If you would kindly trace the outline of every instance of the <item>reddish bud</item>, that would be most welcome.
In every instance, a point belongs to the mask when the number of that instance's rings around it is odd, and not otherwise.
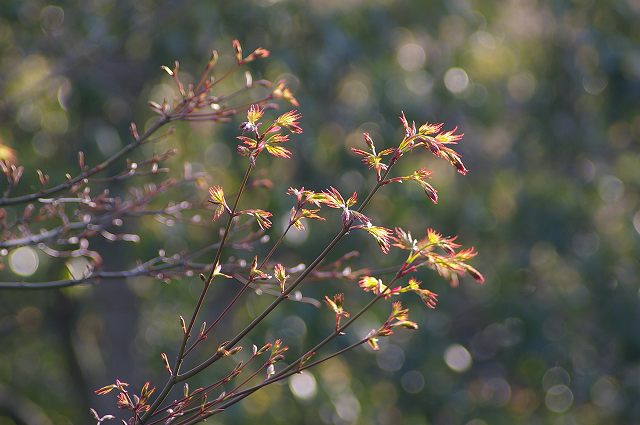
[[[244,63],[243,62],[242,53],[242,48],[240,43],[239,40],[235,39],[232,42],[233,50],[234,48],[236,60],[239,65]]]
[[[423,187],[426,194],[434,204],[438,204],[438,197],[437,190],[427,183],[426,184],[425,182]]]
[[[481,274],[478,270],[471,266],[467,265],[466,268],[467,273],[479,283],[482,284],[485,282],[485,279],[482,273]]]
[[[161,356],[164,363],[165,368],[171,376],[173,374],[172,369],[169,363],[168,357],[167,356],[165,352],[161,353]]]
[[[452,161],[454,166],[460,174],[465,175],[469,172],[468,171],[462,162],[458,157],[454,157]]]

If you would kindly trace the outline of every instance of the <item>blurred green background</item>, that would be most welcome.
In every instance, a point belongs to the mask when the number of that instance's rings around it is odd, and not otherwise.
[[[292,185],[321,189],[330,185],[364,195],[373,177],[347,149],[361,143],[361,133],[368,130],[379,145],[390,146],[402,138],[398,115],[402,109],[411,120],[443,122],[466,133],[460,148],[470,173],[461,177],[447,164],[425,154],[403,163],[407,171],[419,165],[432,169],[441,200],[435,207],[416,186],[404,185],[382,191],[368,211],[376,224],[404,227],[420,235],[429,225],[480,251],[473,264],[487,275],[484,287],[466,278],[456,290],[427,270],[418,277],[441,296],[437,311],[426,311],[417,300],[405,300],[422,329],[383,340],[381,352],[358,349],[301,378],[257,394],[210,422],[216,424],[612,424],[640,424],[639,196],[640,174],[640,3],[636,0],[449,0],[318,0],[301,2],[271,0],[211,2],[87,0],[81,1],[4,0],[0,8],[0,136],[27,169],[25,182],[35,182],[35,168],[44,169],[56,183],[76,169],[76,150],[83,149],[91,165],[129,141],[128,122],[134,119],[141,128],[152,116],[145,103],[170,94],[169,81],[158,68],[179,58],[183,70],[196,76],[213,47],[228,61],[232,58],[230,39],[239,38],[247,51],[259,46],[271,49],[271,57],[252,66],[255,77],[289,80],[302,106],[304,134],[294,138],[292,162],[264,160],[258,167],[276,183],[272,192],[253,192],[251,207],[268,209],[283,218],[291,204],[282,194]],[[102,414],[115,410],[112,398],[94,398],[92,390],[120,378],[138,387],[148,378],[157,385],[166,378],[158,352],[174,353],[179,336],[176,314],[187,314],[199,291],[197,277],[166,284],[147,278],[60,291],[0,294],[0,425],[17,423],[11,409],[28,409],[35,424],[87,424],[90,405]],[[170,164],[177,175],[184,160],[210,173],[214,181],[233,188],[243,173],[243,161],[234,154],[238,120],[223,126],[177,124],[177,133],[162,145],[180,150]],[[179,225],[169,228],[149,220],[140,222],[141,244],[102,243],[106,269],[131,266],[131,258],[150,258],[163,246],[169,253],[210,243],[218,231]],[[296,354],[331,331],[333,318],[327,310],[291,302],[252,341],[283,336]],[[288,263],[309,262],[321,243],[329,240],[337,221],[315,225],[306,237],[290,240],[279,258]],[[395,265],[399,256],[384,257],[369,239],[356,234],[340,245],[334,258],[353,248],[362,252],[353,267]],[[302,292],[315,298],[345,290],[352,312],[368,300],[352,282],[310,283]],[[252,294],[218,337],[223,340],[271,300]],[[64,265],[41,254],[35,280],[64,278]],[[223,285],[213,292],[206,316],[211,316],[232,293]],[[352,332],[364,333],[389,312],[385,305]],[[168,194],[167,199],[205,199],[206,193],[195,190]],[[2,280],[17,278],[6,269]]]

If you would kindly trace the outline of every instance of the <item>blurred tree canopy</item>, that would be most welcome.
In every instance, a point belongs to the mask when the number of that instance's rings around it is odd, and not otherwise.
[[[640,422],[640,279],[640,148],[640,3],[636,0],[461,0],[424,2],[419,0],[269,0],[214,2],[88,0],[81,1],[4,0],[0,12],[0,156],[14,151],[33,185],[40,167],[57,183],[74,166],[79,148],[94,163],[118,149],[129,139],[128,124],[133,119],[141,126],[152,117],[146,103],[172,94],[160,66],[180,59],[182,70],[198,72],[213,47],[232,61],[231,38],[239,38],[248,49],[263,46],[271,50],[271,57],[252,68],[257,77],[288,79],[301,103],[305,133],[295,142],[293,167],[271,162],[265,171],[281,194],[293,183],[317,189],[333,184],[346,192],[366,189],[372,177],[347,150],[361,143],[361,132],[368,131],[379,144],[390,146],[401,136],[400,110],[413,120],[444,122],[466,133],[461,149],[470,173],[465,179],[437,160],[420,164],[432,169],[441,200],[436,207],[410,186],[386,192],[372,205],[371,216],[383,224],[401,222],[418,235],[429,225],[478,249],[475,265],[485,273],[488,282],[481,287],[467,281],[454,290],[431,274],[422,275],[441,296],[437,311],[414,310],[421,331],[393,336],[378,353],[353,352],[313,371],[303,382],[292,380],[251,397],[212,423],[379,424],[627,424]],[[161,283],[148,277],[48,292],[0,293],[0,425],[88,423],[89,406],[103,412],[112,404],[94,397],[92,391],[117,377],[139,384],[146,378],[161,382],[165,375],[157,353],[173,349],[178,336],[175,316],[191,307],[197,290],[186,282]],[[211,173],[221,184],[238,180],[233,142],[238,122],[230,125],[178,125],[175,134],[162,145],[179,149],[174,168],[186,161]],[[141,244],[104,244],[105,265],[121,265],[164,249],[169,252],[210,242],[213,232],[141,221]],[[291,306],[273,317],[265,333],[313,342],[326,333],[327,324],[309,320],[321,314],[312,307]],[[328,234],[313,229],[288,245],[303,258],[311,256]],[[41,254],[34,279],[58,279],[68,273],[58,262]],[[340,248],[362,250],[361,259],[379,259],[380,267],[395,263],[355,237]],[[233,322],[241,325],[268,301],[252,294]],[[311,286],[304,295],[321,296],[326,290]],[[10,267],[0,273],[1,280],[16,279]],[[290,207],[285,201],[269,208],[283,213]],[[358,292],[334,281],[341,292]],[[255,198],[265,204],[267,194]]]

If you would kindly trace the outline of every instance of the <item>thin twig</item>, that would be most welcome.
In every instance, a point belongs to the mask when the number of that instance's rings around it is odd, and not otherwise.
[[[206,336],[225,316],[228,313],[238,300],[251,285],[255,280],[250,276],[249,276],[243,286],[225,308],[218,316],[205,330],[201,336]],[[279,246],[283,241],[285,236],[292,226],[291,222],[273,246],[267,255],[262,261],[258,267],[261,270],[267,262],[276,251]],[[185,356],[194,349],[201,339],[198,339],[193,343],[185,353]]]
[[[311,273],[324,259],[333,249],[342,238],[349,231],[350,223],[342,229],[317,257],[279,297],[275,300],[257,317],[229,342],[225,344],[224,349],[228,350],[232,348],[249,333],[267,316],[299,285],[303,282],[307,275]],[[179,382],[186,380],[202,371],[221,358],[221,354],[217,352],[200,364],[183,374],[177,376]],[[358,212],[362,212],[366,207],[376,192],[384,184],[382,183],[391,170],[391,166],[386,170],[384,175],[370,192],[358,209]]]
[[[163,116],[151,125],[148,130],[137,139],[127,145],[107,159],[95,166],[83,172],[77,176],[65,182],[50,188],[41,190],[41,191],[25,195],[9,198],[0,199],[0,206],[14,205],[33,201],[39,198],[49,196],[69,189],[76,184],[81,182],[85,179],[104,170],[120,158],[141,145],[154,133],[170,120],[168,116]]]
[[[214,276],[216,267],[219,263],[223,248],[234,218],[240,198],[248,181],[249,177],[254,166],[250,161],[235,199],[233,207],[230,212],[226,227],[212,263],[211,270],[202,290],[188,326],[184,335],[175,363],[171,376],[145,415],[142,419],[142,424],[153,414],[164,400],[178,380],[177,379],[181,365],[184,360],[186,345],[193,329],[196,320]]]

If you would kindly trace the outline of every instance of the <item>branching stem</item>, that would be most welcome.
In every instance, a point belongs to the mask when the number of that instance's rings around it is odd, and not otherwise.
[[[144,133],[110,157],[92,168],[84,171],[77,176],[65,182],[41,191],[11,198],[0,199],[0,207],[25,203],[37,200],[38,198],[45,197],[67,190],[83,180],[104,170],[116,161],[128,153],[132,151],[147,141],[151,135],[152,135],[163,126],[170,121],[169,116],[163,116],[152,124]]]
[[[184,379],[178,379],[180,368],[184,359],[186,346],[189,339],[199,313],[201,309],[212,281],[215,276],[216,265],[218,265],[232,222],[235,216],[239,200],[245,188],[254,165],[251,161],[248,166],[237,194],[232,208],[221,240],[212,263],[212,267],[193,312],[192,316],[183,338],[175,363],[171,376],[151,406],[150,409],[142,419],[141,423],[145,423],[146,419],[150,417],[157,409],[176,383]]]
[[[230,341],[224,347],[225,351],[232,348],[258,325],[265,318],[293,291],[302,283],[307,276],[319,265],[338,243],[349,231],[350,225],[345,225],[342,229],[316,258],[280,296],[275,300],[257,317]],[[179,382],[183,381],[192,377],[210,366],[221,358],[223,355],[217,352],[199,365],[182,374],[178,374],[177,378]],[[362,212],[375,194],[382,185],[384,180],[390,171],[391,167],[388,167],[383,177],[370,192],[358,209],[358,212]]]

